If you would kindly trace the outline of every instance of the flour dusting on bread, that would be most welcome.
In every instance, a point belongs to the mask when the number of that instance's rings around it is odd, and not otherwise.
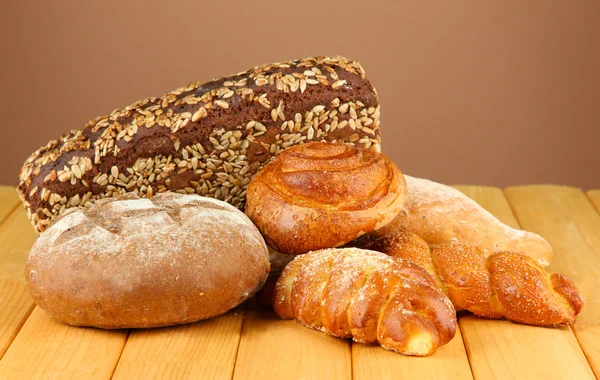
[[[453,241],[461,241],[475,246],[480,249],[488,256],[497,251],[509,251],[520,252],[533,258],[546,267],[552,258],[552,250],[548,242],[535,233],[514,229],[504,224],[472,199],[452,187],[424,179],[416,178],[405,175],[408,194],[402,212],[389,224],[376,232],[379,237],[399,229],[409,231],[423,238],[430,246],[434,247]]]

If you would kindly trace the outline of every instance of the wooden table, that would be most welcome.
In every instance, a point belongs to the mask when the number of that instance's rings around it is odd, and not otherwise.
[[[218,318],[184,326],[146,330],[105,330],[69,327],[55,322],[33,303],[27,292],[23,275],[27,253],[36,237],[12,188],[0,186],[0,379],[34,378],[121,379],[181,378],[218,379],[381,379],[387,378],[530,379],[591,379],[600,377],[600,249],[600,189],[586,193],[577,188],[554,186],[526,186],[503,189],[473,186],[456,186],[507,224],[539,233],[552,244],[556,254],[549,270],[562,272],[573,279],[587,301],[575,327],[550,329],[519,325],[504,321],[488,321],[464,314],[459,319],[460,329],[454,339],[432,356],[425,358],[406,357],[378,348],[329,337],[293,322],[280,320],[272,313],[257,310],[249,305],[242,306]]]

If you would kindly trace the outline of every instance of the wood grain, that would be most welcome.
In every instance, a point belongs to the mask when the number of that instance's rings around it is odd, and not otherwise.
[[[0,362],[0,379],[50,379],[54,378],[69,379],[110,379],[125,343],[127,332],[122,330],[106,330],[67,326],[56,322],[43,311],[36,307],[28,319]]]
[[[17,193],[14,187],[0,186],[0,223],[5,220],[5,219],[18,205],[20,201],[19,201]]]
[[[462,338],[459,329],[455,338],[446,345],[438,349],[435,354],[427,357],[414,357],[404,356],[384,349],[376,345],[352,344],[352,359],[353,379],[359,380],[382,379],[439,379],[443,378],[470,379],[472,375]]]
[[[8,378],[65,377],[109,378],[113,371],[126,339],[126,332],[69,327],[55,322],[40,309],[34,309],[34,304],[28,294],[24,278],[24,268],[28,252],[36,237],[24,211],[18,207],[0,226],[0,379]]]
[[[587,195],[597,210],[600,212],[600,189],[598,189],[594,190],[588,191]]]
[[[114,379],[231,379],[233,371],[242,328],[243,308],[239,307],[219,317],[191,324],[176,327],[138,330],[133,330],[130,334],[115,372]]]
[[[351,353],[349,341],[328,336],[318,331],[307,328],[292,320],[280,320],[273,311],[259,310],[248,308],[243,327],[243,332],[237,357],[233,379],[237,380],[256,379],[351,379]]]
[[[559,271],[573,278],[586,299],[586,305],[574,328],[548,329],[480,319],[466,313],[458,317],[462,333],[431,357],[423,358],[406,357],[374,346],[354,344],[308,329],[293,321],[280,320],[274,313],[250,307],[243,322],[240,309],[215,319],[178,327],[134,331],[127,341],[127,332],[71,327],[56,323],[39,308],[34,309],[25,287],[23,272],[27,253],[36,236],[18,202],[14,188],[0,188],[0,378],[109,378],[114,374],[114,378],[232,378],[239,379],[322,378],[361,379],[384,378],[525,378],[568,378],[585,379],[600,375],[600,300],[596,295],[600,272],[600,190],[591,191],[586,195],[579,189],[556,186],[533,186],[510,188],[503,192],[496,188],[472,186],[456,186],[461,191],[474,199],[508,225],[525,228],[541,234],[553,245],[555,256],[550,270]]]
[[[579,379],[593,378],[590,368],[577,341],[570,328],[551,329],[514,324],[507,321],[498,321],[481,319],[471,315],[466,315],[459,318],[459,323],[463,332],[473,374],[478,379],[499,378],[532,379],[536,378],[553,379],[575,378]],[[493,214],[504,223],[514,228],[519,228],[519,224],[512,211],[501,189],[491,187],[471,186],[454,186],[459,190],[476,201],[485,209]]]
[[[581,189],[559,186],[538,185],[506,188],[505,192],[519,222],[523,228],[539,233],[551,243],[555,254],[550,270],[560,272],[572,278],[587,302],[573,328],[579,342],[596,376],[600,378],[600,297],[598,297],[598,286],[600,282],[600,216]]]
[[[24,268],[28,252],[36,237],[33,229],[27,218],[24,210],[17,208],[0,225],[0,359],[4,354],[28,316],[33,309],[34,304],[29,295],[25,283]]]

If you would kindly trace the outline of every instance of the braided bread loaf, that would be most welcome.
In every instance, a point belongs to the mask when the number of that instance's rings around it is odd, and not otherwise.
[[[280,317],[286,319],[295,319],[304,325],[341,338],[351,338],[360,343],[378,342],[382,347],[407,355],[423,356],[432,354],[438,347],[447,343],[454,336],[456,327],[456,315],[451,303],[427,272],[414,263],[390,257],[377,252],[353,248],[319,250],[298,256],[285,268],[276,284],[273,299],[273,308]]]
[[[352,245],[385,253],[392,256],[415,262],[437,278],[439,284],[451,300],[457,310],[465,309],[480,317],[491,318],[505,318],[518,323],[542,326],[552,326],[572,324],[583,307],[583,300],[573,282],[562,274],[546,272],[534,259],[522,254],[510,252],[497,252],[487,257],[477,248],[460,242],[447,243],[431,250],[425,241],[413,233],[399,230],[380,237],[369,234],[365,235],[351,243]]]

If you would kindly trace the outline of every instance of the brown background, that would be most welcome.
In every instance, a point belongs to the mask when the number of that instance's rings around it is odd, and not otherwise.
[[[151,1],[35,1],[2,1],[0,7],[0,45],[2,58],[0,106],[1,126],[0,183],[16,185],[18,170],[29,153],[66,130],[82,127],[88,119],[144,97],[161,94],[193,80],[206,80],[246,69],[257,64],[313,55],[339,54],[360,60],[379,93],[382,106],[383,150],[407,173],[449,183],[503,185],[531,183],[557,183],[600,189],[600,1],[434,1],[394,2],[349,0],[342,2],[296,1],[287,3],[280,1]]]

